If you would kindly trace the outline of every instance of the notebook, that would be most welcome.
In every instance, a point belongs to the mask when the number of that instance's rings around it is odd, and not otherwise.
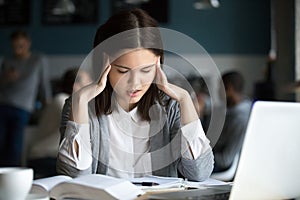
[[[290,102],[277,102],[257,101],[254,105],[250,116],[239,163],[230,196],[230,200],[243,199],[291,199],[300,197],[300,103]]]

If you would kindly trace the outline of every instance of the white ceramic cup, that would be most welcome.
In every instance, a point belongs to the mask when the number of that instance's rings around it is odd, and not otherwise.
[[[0,168],[0,200],[24,200],[28,194],[32,184],[33,178],[33,171],[31,168],[13,167],[7,167],[3,168]]]

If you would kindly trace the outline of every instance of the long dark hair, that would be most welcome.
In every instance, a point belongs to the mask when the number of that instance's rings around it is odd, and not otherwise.
[[[160,62],[163,63],[164,53],[163,54],[162,42],[157,22],[143,10],[139,9],[135,9],[127,11],[122,11],[112,16],[108,21],[98,28],[94,40],[94,49],[101,43],[106,41],[110,38],[123,33],[129,33],[119,39],[116,45],[122,49],[132,49],[141,48],[148,49],[157,56],[160,56]],[[150,121],[149,112],[151,106],[157,102],[162,104],[163,93],[158,89],[155,83],[152,83],[148,90],[137,104],[137,108],[140,115],[143,120]],[[112,111],[112,101],[113,89],[108,79],[107,82],[106,87],[95,99],[95,107],[97,116],[104,114],[110,114]],[[108,45],[103,45],[108,48],[112,46],[109,42]],[[99,57],[99,55],[95,55],[95,57]],[[115,49],[112,51],[119,51]]]

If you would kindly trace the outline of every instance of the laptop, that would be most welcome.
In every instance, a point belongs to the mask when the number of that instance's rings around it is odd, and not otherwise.
[[[228,199],[232,200],[249,199],[295,199],[300,197],[300,103],[288,102],[258,101],[254,103],[248,124],[239,162],[238,167],[232,187],[214,188],[202,189],[198,189],[169,194],[165,193],[156,195],[150,195],[150,199]]]
[[[243,199],[291,199],[300,197],[300,103],[290,102],[275,102],[259,101],[254,104],[250,117],[238,166],[230,196],[230,200]]]

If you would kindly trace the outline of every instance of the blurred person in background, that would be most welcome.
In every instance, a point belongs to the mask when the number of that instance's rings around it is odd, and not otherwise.
[[[224,125],[220,136],[216,144],[213,148],[215,162],[214,165],[214,172],[219,172],[227,170],[233,162],[235,155],[239,153],[242,147],[243,142],[252,106],[252,102],[243,94],[244,84],[244,80],[243,75],[236,71],[230,71],[222,74],[222,80],[224,85],[226,98],[227,108]]]
[[[44,56],[38,54],[32,53],[30,49],[31,45],[31,40],[29,35],[23,31],[16,31],[11,34],[11,44],[13,52],[12,56],[5,57],[0,68],[0,166],[20,166],[23,146],[24,129],[27,125],[31,115],[35,108],[35,104],[38,95],[44,105],[51,101],[51,89],[48,74],[47,63]]]

